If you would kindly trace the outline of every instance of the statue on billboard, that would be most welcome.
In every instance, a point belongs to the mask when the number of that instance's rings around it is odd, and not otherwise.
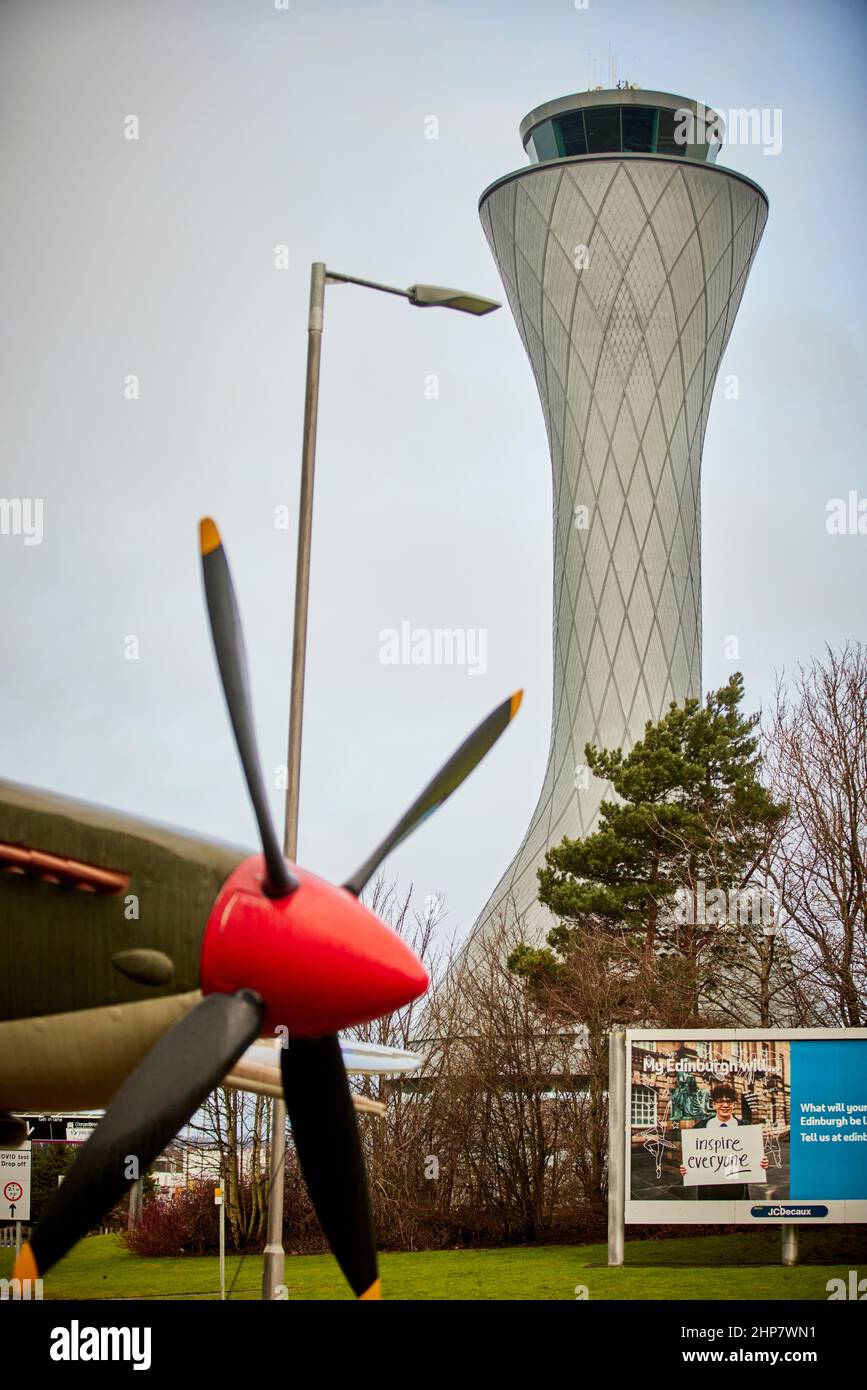
[[[713,1112],[708,1104],[708,1093],[706,1089],[699,1089],[694,1075],[686,1075],[678,1073],[670,1095],[670,1115],[673,1122],[678,1124],[683,1128],[690,1128],[706,1119]]]

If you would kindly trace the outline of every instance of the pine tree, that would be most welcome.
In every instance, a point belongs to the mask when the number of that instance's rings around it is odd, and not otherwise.
[[[645,974],[678,979],[678,987],[688,993],[687,1013],[694,1013],[701,993],[703,968],[707,970],[731,922],[685,920],[676,910],[677,894],[688,894],[692,904],[702,888],[709,899],[718,889],[728,895],[747,884],[773,831],[787,811],[762,784],[757,715],[746,716],[740,708],[744,693],[742,676],[736,673],[723,688],[709,694],[704,705],[696,698],[672,706],[658,723],[647,722],[643,738],[626,754],[586,746],[585,757],[593,775],[611,784],[617,799],[602,802],[598,829],[584,839],[564,840],[546,853],[546,866],[539,870],[539,898],[561,920],[548,936],[548,950],[519,946],[508,963],[539,989],[555,986],[571,947],[590,938],[638,953]]]

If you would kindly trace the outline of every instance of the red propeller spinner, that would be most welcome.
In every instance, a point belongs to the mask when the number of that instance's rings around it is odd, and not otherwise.
[[[263,856],[254,856],[240,864],[224,885],[214,905],[204,935],[201,962],[202,992],[232,993],[241,988],[253,988],[263,999],[265,1007],[261,1033],[271,1036],[284,1027],[290,1037],[316,1037],[385,1015],[409,1003],[428,988],[428,975],[413,951],[346,888],[337,887],[294,865],[289,865],[300,886],[286,897],[274,900],[263,890],[266,868]]]

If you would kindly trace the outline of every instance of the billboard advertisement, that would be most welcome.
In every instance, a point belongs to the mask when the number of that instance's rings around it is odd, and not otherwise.
[[[626,1221],[631,1223],[688,1224],[835,1223],[867,1221],[867,1030],[656,1030],[627,1032]]]

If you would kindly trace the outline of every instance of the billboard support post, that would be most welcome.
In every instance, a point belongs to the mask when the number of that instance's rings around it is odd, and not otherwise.
[[[609,1080],[608,1091],[609,1113],[608,1176],[608,1266],[622,1266],[624,1261],[625,1233],[625,1178],[626,1090],[626,1035],[623,1027],[617,1024],[609,1032]]]
[[[781,1228],[782,1241],[781,1262],[784,1267],[797,1266],[799,1258],[799,1246],[798,1227],[793,1224],[783,1224]]]

